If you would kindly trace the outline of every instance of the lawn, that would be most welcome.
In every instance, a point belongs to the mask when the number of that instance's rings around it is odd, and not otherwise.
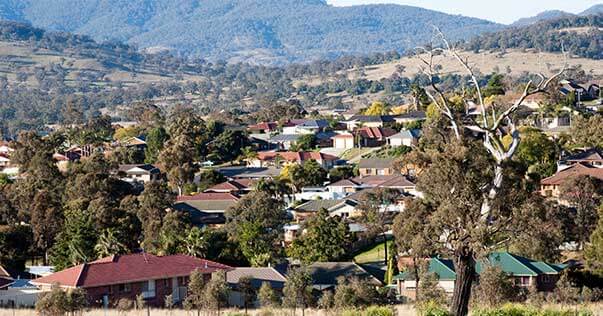
[[[378,262],[380,261],[383,262],[385,254],[384,249],[384,245],[381,241],[380,243],[370,248],[365,251],[360,253],[353,258],[356,263],[362,264]],[[391,250],[393,247],[393,240],[388,240],[388,248],[391,256]]]

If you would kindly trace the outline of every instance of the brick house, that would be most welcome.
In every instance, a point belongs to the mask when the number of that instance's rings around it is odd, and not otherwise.
[[[219,263],[184,255],[159,256],[139,253],[140,254],[116,255],[104,258],[88,263],[81,264],[34,280],[30,282],[43,290],[48,290],[54,283],[65,289],[74,288],[83,288],[86,292],[88,302],[93,306],[101,306],[105,301],[112,305],[120,299],[128,299],[135,300],[138,295],[142,295],[149,306],[163,307],[165,296],[172,295],[175,302],[181,302],[185,297],[190,274],[195,270],[201,271],[207,279],[211,278],[211,273],[222,270],[230,271],[231,267]]]
[[[603,168],[599,168],[589,164],[585,164],[581,162],[577,162],[551,176],[541,180],[540,183],[541,188],[540,192],[543,196],[556,199],[561,202],[559,199],[561,194],[561,187],[569,178],[580,176],[590,176],[598,179],[603,180]]]

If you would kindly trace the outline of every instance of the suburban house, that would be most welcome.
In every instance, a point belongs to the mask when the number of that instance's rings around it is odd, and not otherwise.
[[[387,144],[393,147],[408,146],[412,146],[417,145],[419,138],[419,130],[403,130],[393,135],[387,137]]]
[[[589,164],[575,163],[551,176],[541,180],[540,183],[540,192],[543,196],[553,198],[559,199],[561,192],[561,185],[570,178],[578,176],[590,176],[598,179],[603,180],[603,168],[593,166]]]
[[[0,306],[5,306],[17,308],[24,307],[31,307],[35,306],[38,296],[42,291],[36,286],[32,284],[30,279],[11,279],[9,283],[0,282],[0,302]]]
[[[323,168],[328,169],[332,168],[335,164],[335,163],[339,158],[335,156],[318,152],[259,152],[255,159],[251,159],[247,162],[249,167],[262,167],[271,165],[279,167],[287,163],[293,163],[302,164],[309,160],[314,160],[320,164]]]
[[[334,200],[324,200],[321,199],[317,200],[310,200],[294,208],[292,212],[295,221],[302,222],[309,217],[313,216],[323,208],[329,211],[330,216],[338,216],[342,218],[351,218],[359,216],[360,212],[356,208],[357,204],[355,201],[346,199]]]
[[[603,168],[603,153],[599,150],[595,148],[591,148],[581,152],[561,158],[558,164],[558,170],[560,171],[578,163],[595,167],[599,168]]]
[[[388,176],[396,173],[394,169],[394,159],[382,158],[370,158],[368,159],[361,159],[358,165],[359,175],[362,177],[366,176],[379,175],[384,175]]]
[[[404,113],[394,116],[394,120],[396,123],[405,124],[418,121],[422,121],[426,120],[427,116],[426,117],[426,112],[422,111],[410,111],[405,113]]]
[[[416,185],[405,176],[401,174],[396,174],[392,175],[384,175],[362,176],[349,179],[344,179],[327,185],[328,190],[332,192],[343,193],[350,193],[350,194],[359,192],[365,189],[370,189],[378,187],[394,189],[398,189],[402,192],[408,193],[412,195],[419,196],[421,195],[416,191]]]
[[[123,175],[122,180],[132,182],[141,182],[146,183],[159,180],[161,176],[161,172],[160,169],[150,164],[125,164],[119,166],[118,175]]]
[[[147,148],[146,137],[144,136],[138,136],[134,137],[130,137],[125,139],[126,140],[121,141],[119,145],[126,147],[128,147],[135,148],[139,150],[143,150]]]
[[[226,278],[231,289],[228,300],[230,306],[244,307],[245,304],[244,299],[239,288],[239,282],[242,277],[249,277],[251,280],[251,286],[255,289],[256,293],[258,292],[263,283],[267,282],[277,295],[281,297],[286,280],[285,276],[275,269],[271,267],[238,267],[227,271]],[[259,302],[256,300],[250,307],[255,307],[259,306]]]
[[[232,179],[273,179],[281,174],[281,169],[273,166],[261,167],[245,167],[236,166],[232,167],[224,167],[216,169],[220,173],[227,178]]]
[[[311,119],[297,119],[288,121],[283,127],[283,134],[295,134],[299,135],[310,134],[315,134],[320,132],[324,132],[329,126],[329,121],[322,119],[317,120]]]
[[[218,271],[229,271],[230,267],[219,263],[184,255],[157,256],[144,253],[111,256],[63,270],[44,277],[35,279],[30,282],[43,290],[49,290],[54,283],[65,289],[74,288],[83,288],[86,292],[88,302],[95,307],[105,304],[112,304],[123,298],[135,300],[138,295],[142,295],[148,305],[158,307],[164,306],[165,295],[172,295],[175,302],[180,302],[185,298],[187,285],[191,272],[197,270],[204,274],[205,278],[209,279],[212,273]]]
[[[340,279],[349,280],[356,278],[365,281],[369,284],[377,287],[382,285],[381,281],[372,275],[359,265],[353,262],[316,262],[307,267],[308,272],[311,276],[313,281],[313,288],[318,291],[323,291],[327,290],[331,291],[336,288]]]
[[[359,147],[379,147],[385,145],[387,142],[387,138],[397,133],[396,131],[390,128],[374,127],[362,127],[358,129],[357,128],[356,133]]]
[[[278,131],[278,124],[275,122],[262,122],[252,125],[250,125],[246,128],[253,134],[270,134]]]
[[[342,123],[346,125],[347,130],[352,131],[360,127],[377,127],[381,128],[387,123],[394,123],[395,121],[394,116],[388,115],[355,115],[343,122]]]
[[[575,99],[577,102],[594,100],[599,98],[600,92],[600,86],[594,83],[590,84],[586,87],[578,83],[572,79],[568,79],[566,80],[562,80],[559,82],[561,87],[560,87],[559,91],[562,95],[567,96],[573,94]]]
[[[7,155],[9,154],[1,153],[0,154],[0,169],[2,169],[6,167],[10,166],[10,161],[11,161],[9,156]]]
[[[355,138],[353,134],[345,132],[347,133],[344,133],[338,134],[332,137],[332,147],[336,148],[337,149],[351,149],[355,147]]]
[[[479,281],[479,274],[485,269],[486,265],[492,265],[501,268],[513,281],[515,285],[524,288],[535,287],[540,291],[549,291],[553,290],[561,272],[567,266],[562,264],[552,264],[541,261],[537,261],[506,252],[496,252],[488,255],[487,260],[476,262],[476,268],[477,278]],[[456,274],[452,260],[434,257],[429,259],[429,264],[428,271],[436,275],[438,279],[439,286],[444,289],[447,294],[451,295],[454,289],[454,283],[456,279]],[[398,292],[402,296],[414,299],[416,294],[416,282],[414,276],[409,272],[402,272],[394,278]]]
[[[5,141],[0,141],[0,154],[10,155],[14,150],[15,149],[11,148],[9,143]]]
[[[301,134],[279,134],[271,137],[267,140],[269,144],[271,144],[273,148],[275,148],[279,150],[288,150],[294,145],[298,142],[299,138],[300,138],[304,135]]]
[[[178,211],[189,213],[191,224],[198,226],[220,226],[224,224],[226,220],[224,214],[227,209],[235,205],[241,197],[232,193],[222,192],[206,192],[188,196],[178,196],[174,208]]]
[[[256,181],[252,179],[234,179],[232,180],[228,180],[222,183],[217,184],[209,188],[204,191],[206,193],[232,193],[237,195],[241,195],[249,192],[254,189],[254,185]]]

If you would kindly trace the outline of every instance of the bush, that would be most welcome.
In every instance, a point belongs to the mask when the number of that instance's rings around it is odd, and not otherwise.
[[[131,310],[134,309],[135,305],[136,305],[135,301],[129,299],[123,298],[122,298],[118,300],[115,306],[119,313],[120,312],[126,312]]]
[[[472,315],[477,316],[591,316],[594,314],[590,311],[585,309],[574,310],[566,309],[562,310],[552,309],[544,309],[518,304],[506,304],[499,308],[483,309],[473,310]]]
[[[363,315],[366,316],[394,316],[394,311],[388,307],[384,307],[372,306],[370,307],[369,307],[365,310]]]
[[[360,311],[356,310],[345,310],[338,315],[343,316],[362,316],[362,313]]]
[[[448,311],[442,304],[437,301],[430,300],[428,301],[423,301],[418,304],[417,305],[417,310],[419,315],[424,316],[448,316],[450,315]]]

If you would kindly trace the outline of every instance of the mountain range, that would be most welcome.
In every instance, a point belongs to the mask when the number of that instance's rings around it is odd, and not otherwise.
[[[372,52],[403,51],[429,42],[434,35],[434,25],[442,30],[450,40],[468,39],[481,34],[502,30],[507,26],[480,19],[448,14],[410,6],[382,4],[341,7],[330,6],[325,0],[82,0],[1,0],[0,5],[0,19],[22,22],[49,30],[87,35],[98,41],[123,41],[151,52],[166,50],[213,60],[243,61],[266,64],[281,64],[322,59],[331,59],[345,55],[365,55]],[[531,24],[531,20],[523,23]]]
[[[559,10],[550,10],[544,11],[534,16],[522,18],[518,20],[510,25],[514,27],[519,27],[531,25],[539,22],[549,20],[563,18],[578,16],[582,16],[602,14],[603,12],[603,4],[599,4],[591,7],[578,14],[575,14]]]

